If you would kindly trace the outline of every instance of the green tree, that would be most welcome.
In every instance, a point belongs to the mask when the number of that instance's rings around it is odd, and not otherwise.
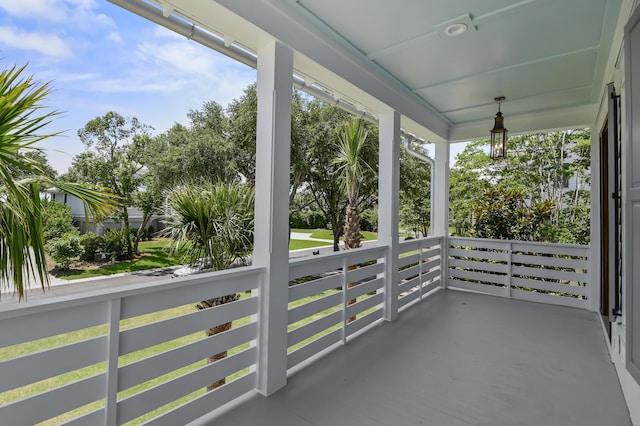
[[[364,153],[367,142],[367,132],[358,119],[353,119],[349,122],[344,124],[339,135],[338,152],[334,162],[338,167],[338,172],[342,177],[341,185],[347,196],[347,202],[344,226],[344,243],[345,249],[361,248],[359,194],[368,174],[373,174],[373,170],[367,162]]]
[[[76,234],[68,234],[58,238],[54,239],[48,242],[45,247],[49,255],[56,261],[57,267],[63,270],[68,270],[70,267],[70,260],[83,254],[84,250],[80,242],[80,237]]]
[[[78,233],[77,229],[73,225],[73,220],[70,207],[52,200],[44,200],[42,203],[42,219],[44,239],[45,243],[51,240],[63,237],[66,234]]]
[[[373,174],[373,170],[366,161],[364,154],[367,144],[367,132],[358,119],[354,118],[341,126],[339,137],[337,154],[333,161],[338,166],[337,174],[342,177],[341,186],[347,198],[344,227],[344,249],[355,249],[361,247],[360,218],[359,195],[367,176]],[[357,299],[349,299],[348,305],[356,304]],[[348,317],[348,322],[356,321],[356,316]],[[355,287],[357,282],[349,283],[349,287]],[[355,269],[357,266],[350,266],[349,269]]]
[[[237,183],[204,183],[197,186],[193,185],[178,187],[169,192],[169,203],[174,212],[171,216],[164,231],[172,241],[171,249],[175,253],[183,253],[191,263],[202,258],[209,259],[214,270],[228,269],[236,262],[249,256],[253,247],[254,190],[250,186]],[[199,310],[233,302],[239,299],[238,293],[203,301],[195,307]],[[232,324],[226,323],[209,328],[206,335],[213,335],[229,330]],[[209,357],[209,362],[214,362],[227,356],[226,351]],[[224,378],[206,387],[209,391],[225,383]]]
[[[42,152],[34,145],[58,133],[45,133],[43,129],[58,115],[57,111],[43,112],[43,101],[51,91],[50,86],[39,82],[31,76],[24,76],[25,66],[9,68],[0,72],[0,251],[0,286],[14,289],[20,298],[24,297],[24,291],[30,280],[37,280],[44,290],[48,282],[42,215],[44,202],[40,197],[40,187],[56,187],[83,200],[91,213],[97,217],[110,213],[117,200],[95,187],[57,181],[51,177],[41,163],[25,153]],[[16,180],[16,173],[25,178]]]
[[[471,236],[474,220],[474,205],[482,193],[491,186],[491,180],[487,173],[491,171],[492,161],[482,147],[489,145],[487,141],[474,141],[466,146],[463,152],[456,157],[456,162],[450,173],[450,224],[454,229],[454,235]]]
[[[79,130],[78,134],[88,151],[76,157],[68,173],[67,178],[79,182],[91,183],[107,187],[124,201],[120,211],[119,216],[123,223],[123,228],[127,234],[131,235],[128,207],[134,206],[136,200],[135,195],[140,190],[145,174],[144,159],[145,145],[149,140],[147,134],[150,128],[140,122],[135,118],[126,118],[115,112],[111,111],[102,116],[94,118],[87,123],[84,128]],[[129,258],[133,257],[137,246],[138,238],[132,239],[127,254]]]
[[[256,85],[252,84],[245,89],[243,95],[237,100],[232,101],[227,108],[228,118],[229,118],[227,130],[231,144],[238,149],[234,159],[240,174],[250,183],[255,181],[256,142],[257,110],[257,98]]]
[[[458,235],[469,235],[476,221],[474,205],[481,201],[480,196],[486,188],[497,185],[520,192],[529,209],[541,202],[550,202],[551,212],[549,226],[545,233],[546,242],[573,242],[581,244],[588,244],[589,226],[589,202],[590,134],[588,130],[579,129],[559,132],[551,132],[510,138],[508,144],[508,154],[505,160],[492,161],[487,155],[488,141],[477,141],[469,144],[456,159],[456,165],[450,174],[450,190],[452,223]],[[573,188],[567,187],[570,180]]]
[[[240,148],[236,147],[228,138],[226,128],[228,121],[221,106],[214,102],[206,102],[200,110],[191,110],[187,114],[191,121],[189,125],[175,124],[170,129],[154,138],[146,145],[145,160],[153,186],[162,190],[174,187],[184,182],[194,182],[203,179],[209,181],[232,181],[239,180],[238,166],[236,162]]]
[[[29,160],[27,161],[33,162],[39,165],[39,169],[50,179],[56,179],[57,173],[49,164],[46,156],[44,152],[39,150],[30,150],[20,154],[25,156]],[[21,169],[16,169],[14,175],[16,180],[24,179],[35,176],[33,174]],[[45,187],[40,189],[46,189]]]
[[[339,238],[343,234],[347,201],[347,197],[339,179],[337,179],[339,166],[335,161],[341,128],[343,124],[352,120],[353,116],[339,108],[329,105],[322,101],[316,100],[308,103],[306,108],[305,133],[304,139],[306,146],[304,158],[302,163],[305,183],[304,190],[312,196],[316,208],[323,212],[327,222],[330,226],[333,234],[334,251],[339,251]],[[361,123],[367,133],[367,142],[361,153],[367,164],[373,169],[377,169],[378,161],[378,133],[376,125],[366,122]],[[375,205],[377,197],[377,176],[374,172],[366,175],[360,187],[358,198],[358,205],[361,212]]]
[[[399,215],[401,223],[404,229],[413,231],[416,235],[421,232],[425,237],[428,233],[430,225],[431,201],[431,166],[423,161],[409,154],[403,148],[400,158],[400,184]],[[427,150],[419,146],[414,146],[412,149],[427,156]]]
[[[509,189],[501,186],[497,186],[485,190],[482,195],[477,201],[474,209],[476,219],[474,224],[475,236],[482,238],[514,240],[523,241],[546,241],[551,233],[550,222],[554,206],[552,200],[545,200],[529,205],[525,199],[524,192],[518,189]]]

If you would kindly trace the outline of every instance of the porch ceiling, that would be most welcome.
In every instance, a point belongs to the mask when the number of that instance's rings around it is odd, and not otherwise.
[[[618,52],[610,50],[616,34],[620,31],[619,16],[630,0],[487,0],[480,2],[472,0],[408,0],[395,2],[363,0],[261,0],[242,2],[231,0],[205,1],[184,2],[172,0],[177,9],[210,28],[233,33],[233,39],[254,50],[265,35],[278,39],[300,53],[296,58],[295,71],[312,81],[321,82],[356,104],[376,112],[383,108],[380,101],[398,110],[406,117],[403,125],[436,140],[465,140],[487,136],[496,108],[493,97],[506,96],[503,106],[507,126],[513,134],[552,128],[592,125],[599,101]],[[227,9],[241,18],[242,25],[222,21],[212,8]],[[464,23],[469,27],[465,33],[453,37],[445,35],[445,28],[452,23]],[[245,31],[244,25],[258,27],[258,32]]]

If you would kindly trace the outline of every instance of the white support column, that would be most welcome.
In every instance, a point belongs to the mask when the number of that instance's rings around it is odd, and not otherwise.
[[[399,199],[400,165],[399,159],[400,155],[400,114],[395,111],[389,111],[379,114],[379,156],[378,243],[388,247],[385,272],[385,320],[394,321],[398,315],[398,263],[399,241]]]
[[[259,291],[260,305],[258,320],[259,333],[258,342],[258,376],[257,390],[264,395],[270,395],[286,385],[287,355],[288,282],[289,272],[288,243],[289,184],[293,55],[292,51],[279,43],[274,41],[258,48],[257,97],[256,186],[253,265],[267,268]]]
[[[432,171],[435,175],[432,191],[433,200],[432,204],[434,211],[434,222],[432,226],[434,236],[443,236],[441,250],[441,287],[446,289],[448,281],[448,246],[449,224],[449,193],[450,147],[449,143],[435,143],[435,167]]]
[[[435,143],[435,167],[433,171],[435,173],[434,184],[434,188],[432,188],[432,195],[434,199],[433,205],[434,211],[434,222],[432,225],[434,236],[448,236],[449,232],[449,165],[450,147],[448,143]]]
[[[600,202],[601,191],[609,192],[609,188],[601,188],[600,185],[601,180],[599,134],[599,126],[593,124],[591,135],[591,184],[590,188],[591,192],[590,209],[590,247],[588,267],[588,309],[593,312],[597,312],[600,307],[601,288],[600,285],[601,261],[602,257],[601,248],[601,210],[603,207]],[[609,176],[613,176],[613,167],[611,166]],[[611,225],[611,233],[615,236],[615,231]],[[613,212],[612,212],[610,218],[613,223]],[[613,285],[614,280],[611,280],[609,285]],[[610,264],[609,268],[613,269],[613,264]],[[611,159],[609,165],[613,164]],[[609,205],[613,205],[612,201]],[[609,250],[613,250],[612,246]],[[609,310],[607,306],[606,311]]]

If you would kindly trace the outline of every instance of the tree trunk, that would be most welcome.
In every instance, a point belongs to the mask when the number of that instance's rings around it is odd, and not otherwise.
[[[346,209],[344,229],[344,242],[345,250],[353,249],[361,247],[360,226],[360,219],[359,208],[356,199],[350,199]],[[358,299],[350,299],[347,303],[348,306],[356,303]],[[347,319],[347,323],[355,321],[358,317],[352,316]],[[350,265],[347,270],[352,270],[357,269],[357,265]],[[357,285],[356,281],[348,284],[348,288],[354,287]]]
[[[361,247],[360,224],[360,216],[359,207],[356,200],[349,200],[349,205],[348,203],[345,216],[344,233],[344,239],[345,249],[352,249]]]
[[[127,241],[127,255],[129,259],[132,259],[134,255],[131,235],[130,228],[128,211],[126,205],[123,209],[123,222],[124,230]]]
[[[152,214],[153,213],[146,213],[143,218],[143,220],[140,226],[137,231],[133,241],[133,253],[137,255],[138,253],[138,247],[140,240],[142,237],[144,230],[147,226],[151,218]]]
[[[201,310],[210,308],[239,300],[240,296],[239,294],[233,294],[222,297],[203,301],[195,307],[199,310]],[[232,327],[232,323],[228,322],[211,328],[205,331],[207,336],[212,336],[230,330]],[[224,351],[209,357],[207,361],[208,364],[216,362],[227,357],[227,351]],[[207,391],[213,390],[225,384],[226,382],[226,377],[224,377],[207,386]]]
[[[333,236],[333,251],[339,251],[340,249],[339,243],[340,233],[340,227],[337,221],[332,218],[331,223],[332,232]]]

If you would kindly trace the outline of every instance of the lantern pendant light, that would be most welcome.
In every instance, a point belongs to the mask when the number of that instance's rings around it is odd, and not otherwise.
[[[492,159],[505,158],[506,156],[508,130],[504,126],[504,119],[500,109],[501,102],[505,100],[505,96],[501,96],[493,99],[498,103],[498,111],[495,117],[495,121],[493,129],[490,131],[491,135],[491,150],[490,155]]]

